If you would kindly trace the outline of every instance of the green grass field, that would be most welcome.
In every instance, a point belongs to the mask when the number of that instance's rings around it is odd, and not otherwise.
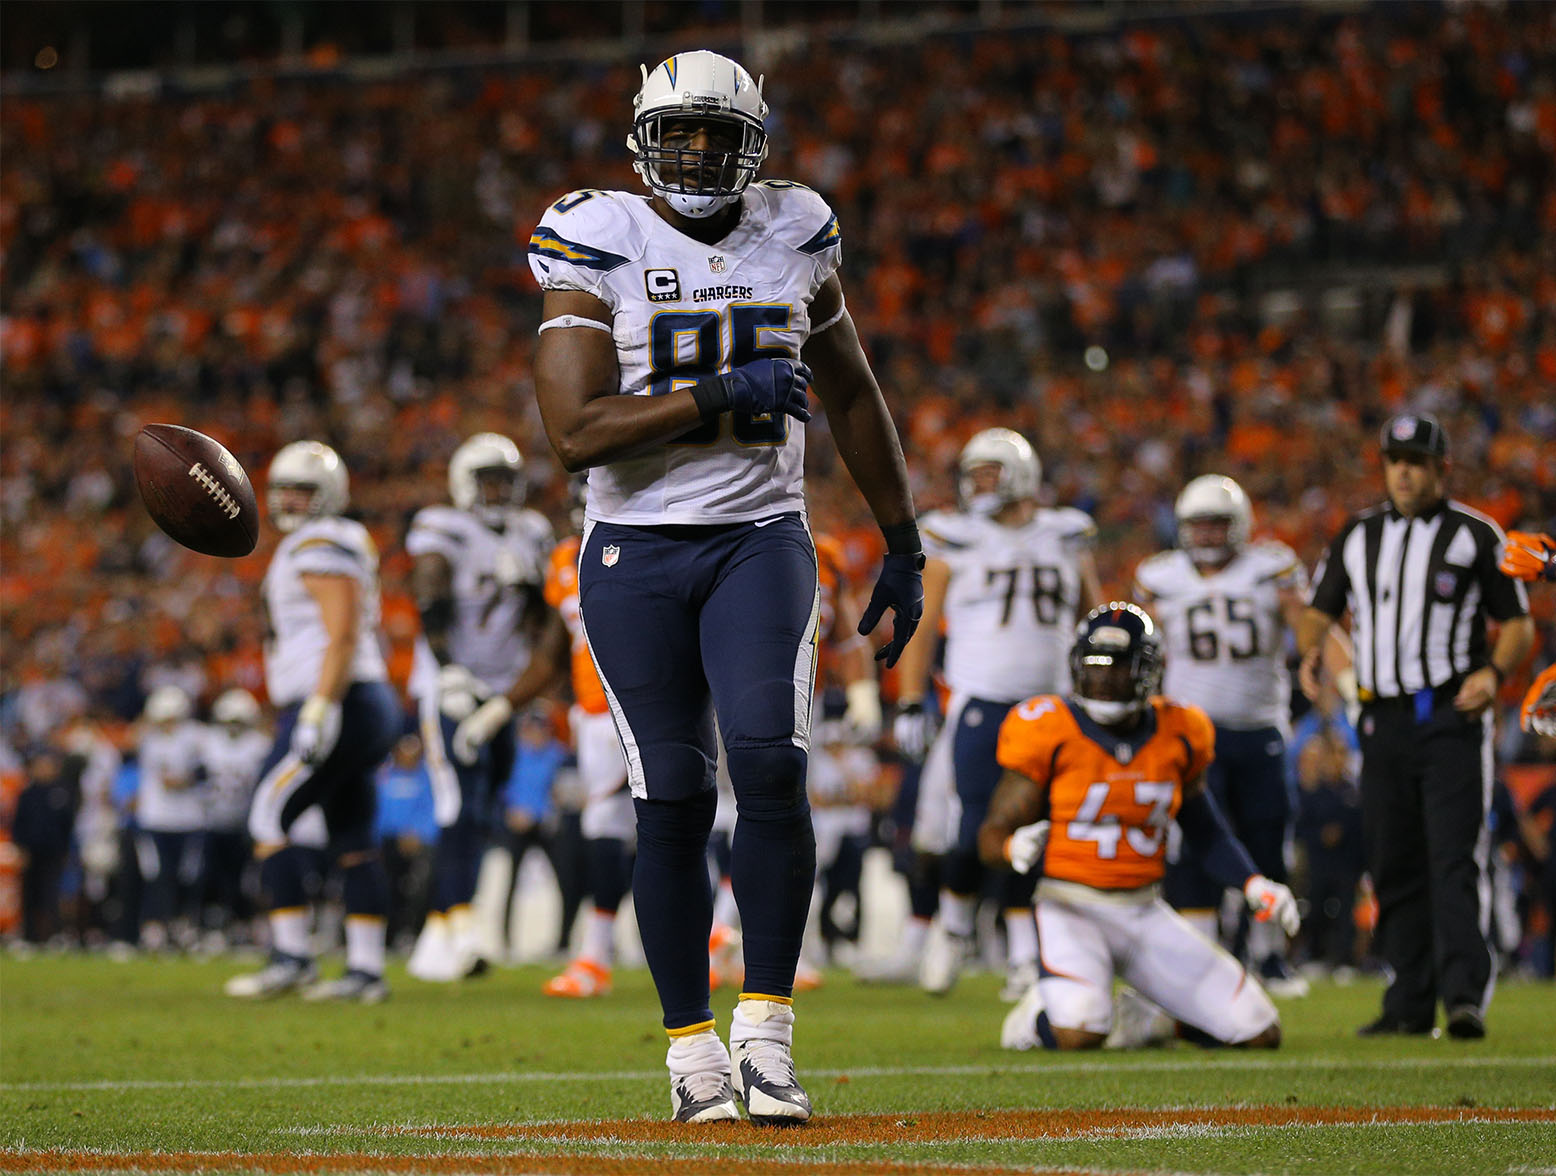
[[[567,1004],[540,996],[541,969],[508,970],[456,988],[423,985],[392,969],[395,998],[379,1007],[309,1005],[293,999],[252,1006],[221,997],[220,984],[239,964],[174,960],[111,961],[71,956],[0,961],[0,1170],[587,1172],[880,1172],[991,1171],[1556,1174],[1556,991],[1547,985],[1506,985],[1496,994],[1487,1041],[1358,1041],[1352,1031],[1376,1011],[1378,986],[1318,987],[1312,997],[1283,1005],[1287,1045],[1275,1055],[1177,1048],[1090,1056],[1004,1053],[996,1047],[1001,1006],[994,977],[972,976],[946,1001],[911,990],[860,987],[840,973],[798,1002],[797,1058],[818,1112],[818,1126],[795,1132],[760,1131],[745,1124],[666,1132],[665,1037],[646,973],[627,973],[610,999]],[[733,995],[716,993],[715,1008],[725,1028]],[[1495,1121],[1503,1108],[1531,1109],[1523,1122]],[[577,1120],[633,1121],[598,1129],[566,1127]],[[1069,1120],[1046,1111],[1126,1112]],[[1417,1122],[1401,1108],[1446,1108]],[[1021,1120],[998,1111],[1046,1112]],[[1361,1116],[1332,1109],[1378,1108]]]

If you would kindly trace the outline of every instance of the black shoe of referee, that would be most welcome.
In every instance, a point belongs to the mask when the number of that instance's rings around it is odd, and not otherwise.
[[[1390,1036],[1428,1036],[1434,1028],[1432,1021],[1407,1021],[1386,1013],[1356,1031],[1358,1037]]]
[[[1472,1005],[1459,1005],[1449,1010],[1447,1018],[1447,1031],[1450,1036],[1464,1040],[1478,1040],[1487,1036],[1483,1017],[1479,1009]]]

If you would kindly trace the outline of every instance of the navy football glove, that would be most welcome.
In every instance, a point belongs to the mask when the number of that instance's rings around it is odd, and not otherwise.
[[[875,654],[876,660],[883,660],[888,668],[894,666],[916,629],[923,612],[922,570],[926,559],[921,551],[909,554],[886,553],[869,602],[858,625],[858,633],[867,636],[876,626],[889,606],[893,611],[893,638]]]
[[[761,358],[736,368],[727,373],[703,378],[690,389],[703,417],[708,418],[726,411],[734,411],[755,416],[786,414],[804,422],[811,418],[806,391],[811,378],[810,369],[802,362],[786,358]]]

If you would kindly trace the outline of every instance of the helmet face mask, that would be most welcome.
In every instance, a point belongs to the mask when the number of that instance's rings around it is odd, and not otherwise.
[[[338,454],[330,447],[315,441],[299,441],[283,447],[272,460],[268,470],[266,501],[273,523],[282,532],[291,532],[310,518],[338,515],[344,511],[349,501],[349,489],[346,469]]]
[[[1161,640],[1150,617],[1135,604],[1113,602],[1092,611],[1077,629],[1077,638],[1070,655],[1072,682],[1071,700],[1094,721],[1108,727],[1131,723],[1148,708],[1152,697],[1159,692],[1163,667]]]
[[[1179,544],[1196,564],[1219,566],[1231,561],[1247,543],[1252,523],[1251,503],[1239,484],[1229,477],[1212,474],[1199,477],[1190,482],[1179,495],[1175,507]]]
[[[523,460],[516,444],[508,437],[494,433],[481,433],[468,438],[454,453],[449,463],[449,482],[451,499],[459,509],[471,512],[489,526],[499,527],[523,504],[526,489],[523,473]]]
[[[1036,498],[1041,480],[1041,464],[1031,446],[1018,432],[1003,428],[991,428],[978,433],[964,446],[958,461],[958,495],[963,511],[987,517],[994,515],[1005,506],[1015,502]]]
[[[633,130],[626,143],[635,156],[635,167],[645,184],[679,214],[698,219],[709,217],[736,201],[753,179],[767,154],[767,136],[763,124],[768,108],[761,94],[762,78],[753,82],[748,72],[731,59],[703,50],[672,56],[651,72],[643,66],[643,85],[635,99]]]

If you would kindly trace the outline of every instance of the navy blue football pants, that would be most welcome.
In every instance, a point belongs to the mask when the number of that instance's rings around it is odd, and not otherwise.
[[[633,895],[643,944],[669,1030],[710,1022],[707,946],[713,903],[706,848],[714,814],[715,713],[739,812],[732,845],[732,882],[744,930],[745,991],[789,997],[814,880],[815,849],[805,785],[818,624],[817,574],[814,547],[802,517],[789,513],[753,524],[644,527],[590,521],[580,551],[579,582],[583,624],[624,749],[637,817],[638,850],[633,873]]]

